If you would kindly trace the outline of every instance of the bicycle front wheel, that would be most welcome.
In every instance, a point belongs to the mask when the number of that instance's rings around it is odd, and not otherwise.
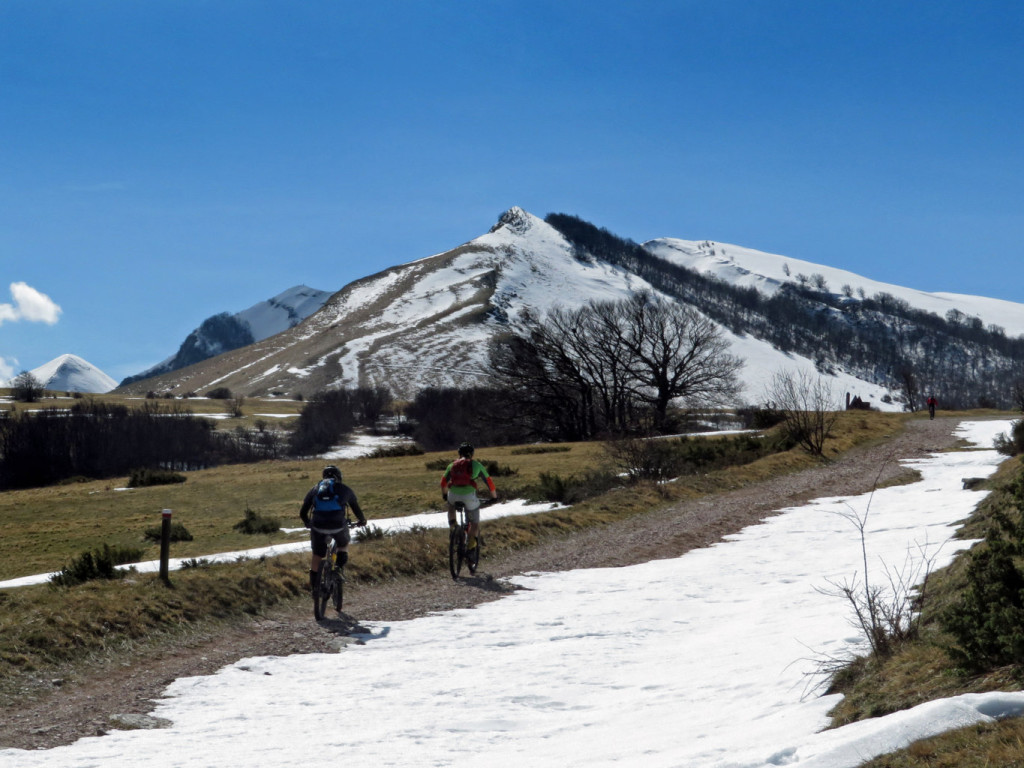
[[[335,575],[333,581],[332,599],[335,610],[340,613],[343,605],[343,596],[344,580],[342,572],[339,570]]]
[[[314,616],[317,621],[323,620],[327,605],[332,596],[334,589],[334,582],[333,573],[329,559],[325,558],[321,563],[319,574],[320,577],[318,589],[314,591],[313,597],[314,601]]]

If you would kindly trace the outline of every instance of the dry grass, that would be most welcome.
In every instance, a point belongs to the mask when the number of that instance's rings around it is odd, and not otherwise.
[[[975,725],[947,733],[937,737],[916,742],[904,750],[864,763],[863,768],[1019,768],[1024,765],[1024,720],[1018,718],[1001,722]]]

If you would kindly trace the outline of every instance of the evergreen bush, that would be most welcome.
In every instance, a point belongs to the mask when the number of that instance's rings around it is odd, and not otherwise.
[[[277,532],[281,527],[281,523],[279,519],[271,517],[264,517],[260,515],[255,511],[247,507],[245,511],[245,517],[233,526],[233,529],[245,534],[272,534]]]
[[[1008,437],[1005,433],[999,435],[995,438],[994,445],[999,452],[1009,456],[1015,456],[1024,453],[1024,420],[1018,420],[1012,423],[1012,426]]]
[[[136,488],[143,487],[183,483],[187,480],[185,476],[175,472],[163,470],[154,470],[146,468],[132,470],[128,483],[128,487]]]
[[[571,475],[566,477],[554,472],[540,474],[537,484],[520,487],[513,486],[503,490],[503,496],[508,498],[519,497],[536,502],[557,502],[571,505],[601,494],[620,484],[622,480],[612,473],[604,470],[588,470],[581,476]]]
[[[192,541],[194,537],[182,523],[171,523],[169,542]],[[161,542],[162,538],[162,526],[154,526],[144,530],[144,539],[148,541],[157,542]]]
[[[1009,488],[1016,509],[993,513],[994,523],[990,528],[983,543],[976,546],[969,556],[967,571],[967,587],[958,600],[939,616],[940,625],[954,637],[954,644],[946,650],[955,662],[970,671],[983,671],[1010,664],[1024,665],[1024,571],[1021,566],[1024,548],[1024,480],[1023,474]]]
[[[84,552],[51,578],[52,583],[59,586],[72,586],[96,579],[113,579],[123,577],[125,571],[115,568],[119,565],[138,561],[142,558],[143,550],[138,548],[122,547],[113,547],[104,543],[103,548]]]

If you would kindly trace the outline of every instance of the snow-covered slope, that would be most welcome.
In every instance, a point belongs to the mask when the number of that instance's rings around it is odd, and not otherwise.
[[[268,300],[261,302],[236,314],[236,318],[246,323],[250,329],[255,340],[260,341],[294,326],[320,309],[330,296],[331,292],[314,289],[304,285],[300,285],[289,289]]]
[[[300,284],[236,314],[223,313],[208,318],[184,340],[175,354],[143,372],[125,379],[123,385],[168,373],[217,355],[270,337],[296,325],[320,309],[331,294]]]
[[[65,354],[29,372],[48,390],[99,394],[108,392],[117,386],[117,382],[105,373],[82,358],[72,354]]]
[[[950,310],[956,310],[967,316],[981,318],[985,325],[1000,325],[1010,337],[1024,334],[1024,305],[1003,300],[951,293],[931,293],[873,280],[852,272],[739,246],[709,241],[693,241],[670,238],[661,238],[644,243],[644,247],[652,253],[668,261],[736,285],[753,287],[766,294],[772,294],[785,283],[797,283],[802,275],[810,281],[816,275],[823,277],[829,291],[839,294],[847,287],[855,295],[873,296],[884,292],[905,301],[913,307],[945,317]]]

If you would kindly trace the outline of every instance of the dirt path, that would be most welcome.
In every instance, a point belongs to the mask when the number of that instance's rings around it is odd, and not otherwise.
[[[691,549],[709,545],[784,508],[824,496],[857,494],[869,491],[882,468],[882,482],[903,472],[895,460],[918,457],[954,446],[956,419],[911,420],[906,431],[880,445],[856,449],[832,464],[773,479],[752,487],[679,504],[637,518],[628,524],[588,530],[553,540],[531,549],[483,561],[478,576],[456,583],[448,578],[401,580],[384,585],[353,588],[346,596],[346,618],[314,623],[309,603],[304,599],[208,637],[194,637],[186,646],[143,654],[126,665],[105,664],[87,679],[73,683],[53,682],[54,694],[5,710],[0,721],[0,747],[49,748],[110,730],[112,714],[148,714],[166,686],[177,678],[211,673],[244,657],[334,651],[353,641],[347,633],[358,629],[357,621],[374,622],[399,621],[496,599],[513,590],[506,578],[524,572],[627,565],[680,555]]]

